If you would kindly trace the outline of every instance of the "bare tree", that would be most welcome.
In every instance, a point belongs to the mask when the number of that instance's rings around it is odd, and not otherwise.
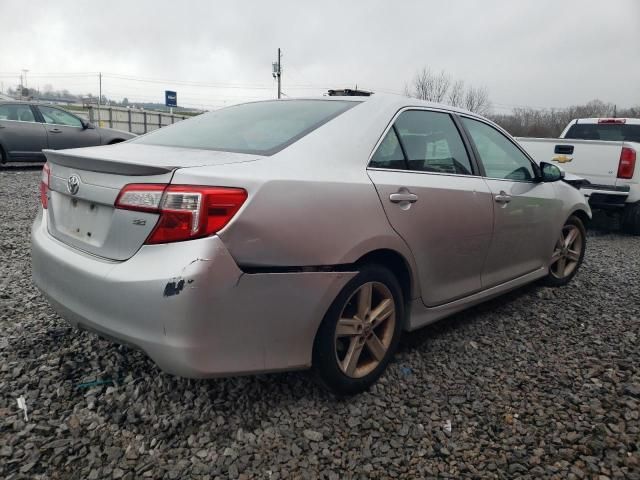
[[[446,72],[442,71],[439,74],[433,77],[433,85],[431,98],[430,100],[437,103],[442,103],[445,99],[445,97],[450,88],[451,84],[451,78]]]
[[[484,87],[475,87],[470,86],[466,88],[463,80],[453,80],[451,76],[444,71],[434,74],[427,66],[416,73],[411,83],[405,86],[405,94],[408,96],[438,103],[446,103],[453,106],[466,108],[471,111],[482,114],[486,114],[490,109],[490,104],[488,90]]]
[[[463,80],[458,80],[453,83],[451,88],[448,93],[447,102],[450,105],[456,107],[462,107],[464,104],[464,90],[465,86]]]
[[[490,104],[488,90],[484,87],[468,87],[464,99],[464,107],[469,111],[483,115],[487,114],[490,109]]]
[[[434,81],[434,77],[430,69],[425,67],[416,73],[412,82],[412,86],[407,85],[405,88],[405,95],[425,100],[430,101],[433,95]]]
[[[613,115],[615,108],[613,104],[603,102],[599,100],[593,100],[583,105],[578,105],[560,109],[535,109],[530,107],[516,108],[509,114],[491,115],[493,120],[515,136],[540,137],[557,137],[571,120],[576,118],[599,117],[607,117]],[[624,109],[617,109],[617,115],[621,117],[635,117],[640,116],[640,106]]]

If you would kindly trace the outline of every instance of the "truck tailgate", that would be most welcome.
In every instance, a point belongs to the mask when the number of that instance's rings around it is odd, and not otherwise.
[[[518,141],[538,164],[543,161],[560,165],[566,171],[584,178],[593,184],[613,186],[617,185],[617,173],[623,142],[592,140],[532,138],[517,138]]]

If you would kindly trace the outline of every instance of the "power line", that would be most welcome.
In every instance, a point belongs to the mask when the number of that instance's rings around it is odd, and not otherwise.
[[[262,89],[269,89],[273,87],[264,85],[260,86],[256,85],[213,83],[185,81],[171,80],[146,79],[128,76],[105,73],[103,77],[114,79],[125,80],[137,82],[161,84],[169,84],[186,86],[201,87],[224,88]]]
[[[202,82],[180,81],[147,79],[145,79],[104,73],[102,77],[120,80],[125,80],[144,83],[167,84],[172,84],[185,86],[200,87],[223,88],[242,89],[253,90],[251,89],[269,90],[274,87],[263,84],[240,84],[218,83],[206,83]],[[299,89],[323,89],[328,87],[324,85],[289,85],[289,87]]]
[[[176,80],[145,77],[106,72],[102,72],[102,77],[113,79],[147,83],[173,84],[187,86],[202,87],[225,88],[262,89],[270,89],[273,87],[267,84],[237,83],[214,83],[195,81]],[[63,78],[86,77],[97,77],[101,72],[54,73],[30,73],[30,77],[45,78]],[[321,89],[330,88],[325,85],[300,83],[302,84],[292,84],[288,87],[304,89]],[[0,72],[0,77],[12,77],[19,78],[20,72]]]
[[[113,95],[117,92],[108,87],[111,82],[132,82],[145,84],[170,84],[187,87],[198,88],[208,88],[238,90],[262,90],[267,91],[272,89],[273,85],[253,83],[225,83],[163,79],[108,72],[102,72],[102,79],[109,79],[106,91]],[[28,77],[33,80],[39,80],[40,85],[46,79],[54,81],[68,79],[73,81],[64,83],[64,88],[72,87],[79,88],[95,88],[96,84],[100,85],[100,72],[30,72]],[[228,95],[219,98],[203,97],[180,97],[186,100],[224,101],[223,102],[245,99],[267,99],[268,96],[246,95],[240,93],[236,96]],[[288,98],[294,91],[314,90],[325,91],[336,86],[334,85],[325,85],[300,82],[302,83],[287,84]],[[567,107],[519,104],[492,102],[492,106],[499,110],[510,110],[516,108],[529,108],[541,110],[561,109]],[[279,50],[279,62],[274,62],[274,78],[278,78],[280,85],[278,90],[282,96],[282,52]],[[20,82],[21,72],[0,72],[0,78],[13,79],[18,83]],[[403,95],[403,93],[390,89],[385,88],[367,87],[373,91],[397,95]],[[132,96],[131,90],[136,90],[135,86],[127,86],[128,93],[123,96]],[[156,98],[160,101],[160,97],[144,96],[148,98]],[[337,84],[350,82],[334,82]],[[134,95],[140,97],[143,95]]]

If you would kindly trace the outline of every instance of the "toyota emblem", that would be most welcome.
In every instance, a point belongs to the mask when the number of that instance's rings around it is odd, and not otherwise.
[[[78,193],[80,185],[80,177],[74,174],[68,178],[67,184],[67,188],[69,192],[71,195],[75,195]]]

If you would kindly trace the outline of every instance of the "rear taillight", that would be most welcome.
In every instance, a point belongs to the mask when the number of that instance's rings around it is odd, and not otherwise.
[[[49,164],[45,163],[41,173],[40,192],[40,198],[43,209],[48,209],[48,194],[49,190],[50,170]]]
[[[160,214],[158,221],[145,243],[150,244],[166,243],[210,236],[222,229],[234,216],[247,198],[247,191],[237,188],[182,185],[147,184],[130,184],[123,188],[115,202],[115,208],[156,213]]]
[[[621,153],[619,161],[619,165],[617,174],[617,178],[626,179],[632,179],[634,174],[636,159],[636,152],[634,149],[627,147],[623,147]]]

